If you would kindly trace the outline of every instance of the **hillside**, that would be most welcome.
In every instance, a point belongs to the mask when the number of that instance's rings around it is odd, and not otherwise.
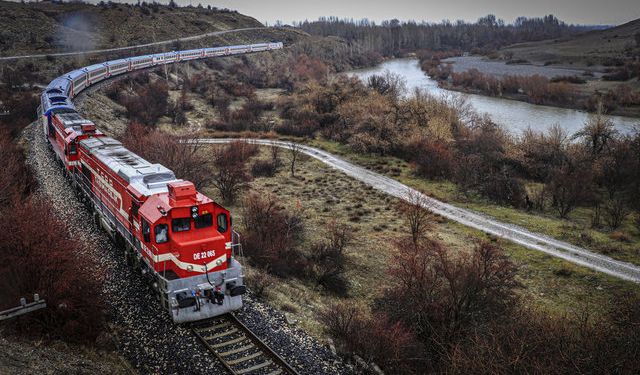
[[[615,27],[602,30],[596,30],[563,39],[556,39],[537,42],[517,44],[503,49],[504,52],[513,52],[513,59],[522,59],[537,63],[569,64],[581,66],[602,65],[612,64],[616,58],[624,60],[639,54],[640,48],[636,40],[636,36],[640,31],[640,19]]]
[[[0,55],[35,53],[62,52],[125,46],[171,39],[223,30],[264,26],[254,18],[226,10],[190,7],[176,8],[155,4],[146,6],[113,3],[104,5],[96,5],[77,3],[60,4],[45,2],[23,4],[15,2],[0,1],[0,24],[4,25],[0,31]]]

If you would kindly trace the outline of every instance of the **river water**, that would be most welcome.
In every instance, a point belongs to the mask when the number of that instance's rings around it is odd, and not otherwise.
[[[374,74],[380,74],[389,71],[403,77],[406,83],[408,93],[413,92],[415,88],[420,88],[434,95],[465,95],[468,101],[478,113],[489,115],[493,121],[514,134],[521,134],[525,129],[529,128],[539,131],[544,131],[556,123],[561,125],[569,134],[573,134],[582,128],[589,115],[585,112],[576,110],[537,105],[518,101],[472,94],[464,94],[439,88],[437,82],[426,75],[420,68],[416,58],[404,58],[389,60],[375,67],[347,72],[347,74],[358,77],[363,80]],[[622,133],[629,133],[633,131],[634,125],[640,125],[640,119],[620,116],[608,116],[613,122],[616,128]]]

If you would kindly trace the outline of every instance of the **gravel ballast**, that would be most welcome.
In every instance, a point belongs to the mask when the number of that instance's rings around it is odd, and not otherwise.
[[[71,236],[79,239],[85,245],[77,251],[79,257],[88,257],[98,267],[106,270],[103,288],[110,310],[110,323],[117,341],[119,354],[130,362],[133,368],[141,374],[225,374],[224,368],[204,347],[188,327],[174,324],[167,313],[162,309],[142,277],[127,266],[120,250],[116,249],[107,235],[93,224],[91,214],[78,199],[48,147],[40,123],[34,123],[25,130],[25,137],[29,145],[27,162],[32,168],[39,183],[36,195],[49,201],[67,225]],[[303,374],[335,374],[350,373],[349,368],[327,349],[301,329],[288,325],[283,314],[266,305],[256,301],[248,294],[243,309],[237,312],[237,317],[280,355]]]

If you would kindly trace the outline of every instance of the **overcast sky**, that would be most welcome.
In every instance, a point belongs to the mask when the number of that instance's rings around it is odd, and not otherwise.
[[[358,19],[365,18],[377,21],[392,19],[439,22],[443,19],[473,21],[482,16],[492,13],[508,22],[512,22],[517,16],[541,16],[552,13],[567,23],[593,24],[621,24],[640,17],[640,0],[176,0],[181,4],[202,4],[237,10],[242,13],[252,16],[260,21],[272,23],[278,20],[288,23],[305,19],[314,20],[321,16],[334,16]]]

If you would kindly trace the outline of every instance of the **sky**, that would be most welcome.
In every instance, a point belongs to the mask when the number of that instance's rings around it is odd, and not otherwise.
[[[492,13],[508,22],[512,22],[518,16],[534,17],[551,14],[568,23],[584,24],[616,25],[640,18],[640,0],[448,0],[294,0],[176,0],[179,4],[209,5],[237,10],[241,13],[251,16],[262,22],[275,23],[278,19],[284,23],[305,20],[315,20],[322,16],[334,16],[358,19],[367,18],[376,22],[392,19],[438,22],[447,19],[453,21],[460,19],[467,21],[474,21],[483,16]],[[164,3],[169,0],[159,0]]]

